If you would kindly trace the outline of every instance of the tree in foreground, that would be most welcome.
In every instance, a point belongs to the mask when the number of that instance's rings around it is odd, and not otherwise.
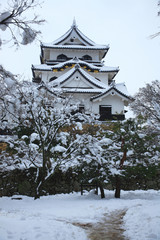
[[[77,111],[78,109],[78,105],[69,100],[58,96],[59,93],[51,93],[45,85],[38,88],[32,82],[15,83],[12,88],[0,101],[1,113],[1,128],[6,128],[6,126],[11,130],[14,136],[8,142],[10,152],[14,152],[14,154],[7,153],[8,155],[4,154],[3,159],[3,166],[10,164],[11,165],[17,167],[29,168],[29,167],[34,166],[37,170],[37,174],[36,183],[37,181],[36,198],[40,194],[39,190],[43,185],[57,169],[67,170],[68,168],[76,165],[75,158],[80,145],[84,144],[84,136],[76,133],[77,129],[82,128],[81,121],[90,123],[91,125],[92,118]],[[69,132],[65,129],[71,125],[72,131]]]
[[[105,184],[112,180],[115,184],[115,197],[120,199],[121,182],[121,178],[126,174],[127,169],[134,167],[142,166],[147,169],[150,165],[159,164],[160,151],[160,147],[156,143],[158,139],[158,134],[153,135],[153,134],[148,132],[143,120],[141,119],[129,119],[121,122],[114,122],[107,125],[109,126],[99,126],[99,129],[94,134],[89,132],[85,134],[85,143],[80,150],[79,154],[77,155],[78,169],[81,175],[81,179],[82,183],[86,183],[95,184],[100,188],[101,193],[101,197],[105,198],[104,191]]]
[[[71,167],[74,171],[81,172],[81,180],[90,183],[97,183],[101,191],[101,197],[104,198],[104,189],[105,183],[109,181],[109,177],[116,179],[116,187],[115,197],[120,198],[120,178],[124,175],[127,168],[139,166],[147,167],[159,163],[160,155],[159,157],[160,150],[158,145],[159,135],[155,132],[148,131],[148,125],[141,119],[130,119],[120,122],[113,122],[104,127],[95,124],[93,117],[78,112],[78,104],[72,102],[72,99],[65,99],[61,97],[61,92],[53,92],[45,85],[37,86],[30,82],[18,82],[14,79],[7,77],[4,82],[0,99],[0,105],[1,129],[9,128],[13,134],[10,138],[6,137],[5,141],[8,145],[7,152],[1,153],[1,165],[4,169],[8,167],[17,168],[28,168],[33,167],[37,169],[35,198],[39,197],[42,193],[44,183],[53,175],[55,171],[60,169],[64,172]],[[82,129],[86,122],[89,126],[87,130]]]
[[[145,121],[145,120],[141,118],[135,119],[128,119],[122,122],[114,124],[114,131],[113,138],[116,146],[121,143],[119,150],[119,160],[117,165],[121,171],[114,175],[116,184],[115,198],[120,198],[121,180],[121,176],[123,177],[129,168],[137,167],[142,166],[147,169],[151,166],[160,164],[160,147],[158,143],[159,141],[159,133],[155,132],[148,131],[148,126]]]
[[[81,179],[81,183],[84,184],[93,184],[100,188],[101,196],[101,198],[105,198],[104,189],[104,184],[108,182],[108,178],[107,173],[108,173],[108,169],[110,169],[111,165],[110,159],[113,157],[114,153],[113,151],[109,151],[110,146],[114,144],[109,133],[107,137],[103,132],[103,130],[100,125],[98,126],[94,126],[95,129],[92,132],[88,130],[86,133],[83,133],[83,144],[80,146],[78,155],[77,156],[77,166],[74,167],[76,167]]]

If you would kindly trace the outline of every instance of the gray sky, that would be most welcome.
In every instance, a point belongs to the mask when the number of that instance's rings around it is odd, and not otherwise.
[[[151,40],[149,36],[159,31],[160,21],[160,17],[157,17],[157,13],[158,9],[157,4],[158,0],[83,0],[79,1],[71,0],[44,0],[44,2],[41,9],[37,9],[38,14],[47,21],[44,25],[40,27],[42,33],[41,42],[51,42],[61,36],[69,29],[72,24],[74,16],[76,18],[76,22],[80,30],[91,39],[97,43],[110,45],[110,49],[105,58],[105,65],[115,67],[119,66],[120,70],[115,78],[116,82],[125,82],[130,94],[135,94],[139,88],[146,85],[144,84],[160,78],[160,36]],[[18,51],[8,45],[3,47],[0,52],[0,61],[5,68],[15,73],[20,73],[26,78],[32,79],[31,64],[40,64],[39,56],[40,54],[40,45],[38,41],[28,46],[21,47]]]

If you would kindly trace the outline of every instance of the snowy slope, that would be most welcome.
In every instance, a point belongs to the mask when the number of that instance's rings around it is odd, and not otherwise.
[[[160,191],[148,190],[150,191],[122,191],[121,199],[114,199],[114,191],[106,191],[106,199],[102,200],[98,196],[88,193],[80,197],[80,193],[67,194],[63,194],[52,196],[43,197],[37,200],[22,195],[22,200],[13,200],[9,197],[4,197],[0,198],[0,240],[5,240],[9,239],[18,240],[46,240],[44,239],[52,240],[56,239],[57,240],[88,240],[88,231],[73,224],[77,223],[84,224],[95,224],[102,221],[103,218],[111,213],[118,211],[126,211],[124,218],[123,229],[126,229],[124,239],[135,240],[160,240]]]

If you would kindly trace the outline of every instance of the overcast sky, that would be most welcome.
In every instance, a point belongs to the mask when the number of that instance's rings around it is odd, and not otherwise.
[[[144,84],[160,78],[160,36],[151,40],[149,36],[159,31],[160,31],[160,17],[157,17],[157,13],[158,9],[157,4],[158,0],[82,0],[78,1],[74,0],[44,0],[41,8],[36,10],[38,14],[47,21],[44,25],[40,27],[42,33],[41,42],[51,42],[65,33],[71,27],[74,17],[75,17],[78,28],[91,39],[97,43],[102,44],[109,44],[110,48],[105,58],[105,65],[115,67],[119,66],[120,70],[115,78],[116,82],[125,82],[130,94],[135,94],[139,88],[146,85]],[[8,45],[3,47],[0,52],[0,61],[5,68],[15,73],[24,74],[22,75],[26,78],[32,79],[31,64],[40,64],[39,56],[40,54],[40,45],[38,41],[28,46],[21,47],[18,51]],[[1,4],[4,0],[0,0]]]

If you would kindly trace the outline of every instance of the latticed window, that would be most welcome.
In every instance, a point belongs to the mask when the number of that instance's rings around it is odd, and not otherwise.
[[[88,55],[85,55],[81,58],[84,60],[92,60],[92,57]]]
[[[61,60],[66,61],[68,59],[66,55],[62,54],[61,54],[57,56],[57,60]]]

